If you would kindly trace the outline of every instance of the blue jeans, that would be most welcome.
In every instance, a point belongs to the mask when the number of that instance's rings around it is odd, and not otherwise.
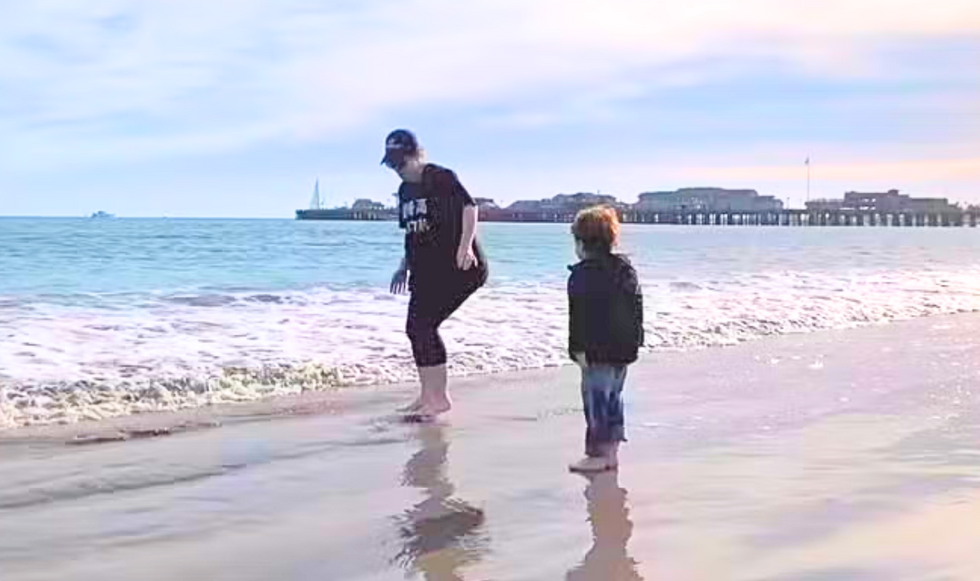
[[[582,370],[582,382],[581,389],[586,423],[585,450],[587,456],[596,457],[605,455],[608,445],[625,441],[624,415],[622,393],[627,374],[627,365],[590,365]]]

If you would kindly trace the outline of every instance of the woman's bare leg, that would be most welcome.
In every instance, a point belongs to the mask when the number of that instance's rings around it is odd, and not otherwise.
[[[448,373],[446,364],[418,368],[422,392],[420,396],[421,405],[415,410],[420,414],[435,416],[449,411],[453,407],[448,391]]]

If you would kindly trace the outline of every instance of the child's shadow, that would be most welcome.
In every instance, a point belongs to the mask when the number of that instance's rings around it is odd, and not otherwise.
[[[456,489],[448,477],[449,442],[445,437],[444,428],[437,424],[420,424],[415,436],[421,444],[420,448],[406,463],[403,475],[403,485],[421,490],[425,498],[396,518],[402,548],[395,558],[396,562],[406,569],[422,573],[425,579],[433,581],[458,581],[463,579],[460,568],[481,560],[488,550],[489,541],[484,524],[485,518],[483,511],[453,496]]]
[[[617,473],[614,471],[590,476],[585,492],[593,538],[593,545],[580,564],[566,573],[566,581],[591,581],[600,579],[606,581],[643,581],[636,568],[637,562],[628,555],[627,545],[632,533],[633,526],[627,506],[627,491],[619,486]]]

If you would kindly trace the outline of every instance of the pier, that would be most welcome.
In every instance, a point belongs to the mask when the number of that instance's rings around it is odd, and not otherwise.
[[[640,211],[628,209],[619,211],[622,223],[667,225],[710,226],[860,227],[976,227],[980,212],[912,213],[908,212],[894,213],[839,211],[829,212],[816,212],[808,210],[792,210],[749,212],[705,211]],[[481,210],[480,219],[487,222],[564,223],[571,223],[576,216],[576,211],[548,212],[515,212],[504,210]]]
[[[379,209],[357,209],[339,208],[337,209],[318,209],[296,210],[296,219],[301,220],[349,221],[396,221],[398,216],[396,210],[391,208]]]
[[[643,211],[625,209],[619,211],[622,223],[637,224],[702,226],[869,227],[977,227],[980,211],[970,211],[935,213],[920,213],[906,212],[892,213],[841,211],[819,212],[798,209],[794,210],[751,212],[704,211]],[[578,210],[532,212],[484,208],[480,212],[480,220],[486,222],[527,223],[572,223]],[[393,208],[365,210],[342,209],[320,210],[297,210],[297,219],[304,220],[358,221],[397,221],[397,212]]]
[[[720,212],[714,211],[664,212],[647,212],[625,211],[620,218],[625,223],[669,224],[708,226],[781,226],[816,227],[977,227],[978,212],[917,213],[907,212],[893,213],[844,211],[816,212],[809,210],[783,210],[760,212]]]
[[[685,188],[674,191],[640,193],[636,204],[621,203],[613,196],[584,192],[558,195],[545,200],[520,200],[502,208],[489,198],[476,198],[481,221],[516,223],[571,223],[580,209],[600,205],[616,208],[622,223],[639,224],[699,226],[872,227],[977,227],[980,206],[962,206],[950,203],[947,198],[913,197],[894,189],[883,192],[846,192],[843,197],[808,200],[804,208],[788,208],[772,195],[760,195],[755,189]],[[381,221],[398,220],[398,209],[367,199],[360,199],[348,208],[322,209],[317,182],[311,209],[295,211],[298,220]]]

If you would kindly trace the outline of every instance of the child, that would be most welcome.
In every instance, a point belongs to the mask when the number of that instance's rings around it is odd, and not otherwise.
[[[606,207],[597,207],[580,211],[572,227],[579,263],[571,267],[568,283],[570,330],[569,354],[582,370],[582,396],[587,427],[585,441],[585,458],[569,467],[572,472],[592,473],[616,469],[618,465],[618,449],[620,442],[625,441],[623,407],[621,394],[627,374],[627,366],[637,360],[638,349],[643,343],[643,316],[642,295],[635,271],[626,257],[612,253],[618,244],[620,226],[616,210]]]

